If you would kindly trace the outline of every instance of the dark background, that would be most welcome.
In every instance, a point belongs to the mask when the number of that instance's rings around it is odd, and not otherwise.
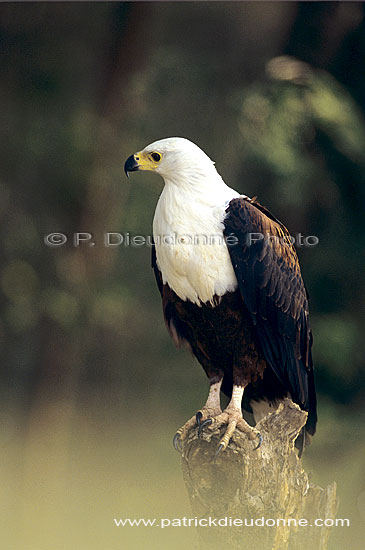
[[[257,196],[292,232],[318,236],[318,246],[297,248],[309,293],[319,402],[319,430],[303,461],[322,487],[336,479],[340,498],[339,517],[350,518],[352,527],[334,529],[329,548],[362,549],[361,522],[365,520],[364,399],[365,234],[363,221],[365,202],[365,11],[362,2],[207,2],[51,3],[0,4],[0,287],[1,391],[2,485],[4,541],[17,550],[79,548],[151,548],[151,530],[113,527],[113,517],[179,517],[191,515],[179,469],[179,459],[170,445],[173,432],[204,403],[208,387],[201,367],[186,353],[175,350],[164,327],[159,296],[150,267],[149,247],[104,247],[103,238],[105,231],[149,235],[162,180],[148,173],[136,174],[128,181],[121,170],[126,157],[158,138],[181,135],[197,143],[213,160],[227,184],[250,196]],[[156,548],[181,548],[196,541],[193,529],[155,532]],[[57,248],[45,245],[44,236],[55,231],[68,235],[68,243]],[[91,232],[96,246],[72,245],[72,234],[81,231]]]

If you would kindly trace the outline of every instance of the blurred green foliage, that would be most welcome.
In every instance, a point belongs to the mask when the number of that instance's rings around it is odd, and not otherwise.
[[[88,339],[87,366],[81,358],[77,369],[93,371],[93,345],[107,358],[111,350],[106,333],[113,333],[115,351],[99,376],[113,376],[126,367],[116,357],[120,348],[133,358],[133,370],[143,372],[148,348],[158,345],[144,318],[159,326],[161,357],[176,357],[162,327],[157,294],[149,264],[150,251],[123,247],[101,250],[104,231],[150,234],[153,212],[162,183],[149,174],[126,181],[121,170],[124,157],[156,138],[180,134],[196,141],[213,158],[226,181],[241,192],[258,196],[293,232],[319,236],[319,246],[298,250],[310,295],[319,391],[341,402],[354,402],[364,389],[362,341],[364,281],[361,275],[365,248],[362,216],[364,205],[365,132],[363,111],[355,92],[364,87],[360,61],[346,50],[349,39],[363,41],[362,6],[348,6],[343,30],[348,40],[336,38],[339,29],[328,24],[334,18],[340,26],[344,6],[323,8],[266,4],[260,12],[256,4],[183,5],[91,4],[87,16],[82,5],[1,7],[2,80],[1,187],[3,325],[6,364],[4,383],[11,382],[12,364],[49,329],[55,338],[80,338],[81,328]],[[307,42],[302,56],[295,34],[316,12],[318,33],[327,25],[336,45],[326,63]],[[91,231],[97,240],[95,248],[71,246],[72,232]],[[43,235],[58,230],[70,237],[65,247],[51,248],[43,244]],[[26,385],[39,375],[38,355],[30,355],[26,368]],[[346,72],[335,63],[348,54]],[[105,332],[96,345],[94,335],[100,326]],[[164,370],[162,359],[157,366],[156,381]],[[257,31],[266,32],[266,42],[257,39]],[[185,28],[190,24],[190,40],[185,43]],[[129,341],[120,328],[128,324]],[[349,82],[349,65],[356,78]],[[176,381],[171,376],[171,394]],[[204,15],[205,26],[197,22]],[[19,385],[19,392],[30,389]]]
[[[121,168],[124,158],[153,139],[180,134],[196,141],[213,158],[226,181],[241,192],[256,196],[295,233],[319,236],[319,246],[298,250],[310,295],[319,391],[338,402],[356,403],[364,389],[362,335],[365,289],[362,275],[365,233],[363,229],[365,142],[363,107],[357,99],[365,83],[359,59],[347,50],[349,40],[362,43],[364,28],[362,6],[347,6],[342,39],[336,39],[338,28],[329,24],[335,19],[340,26],[344,7],[291,6],[266,4],[259,19],[256,5],[217,5],[157,5],[117,4],[90,5],[87,17],[82,5],[2,6],[0,13],[2,50],[1,175],[2,268],[1,273],[3,343],[5,360],[4,383],[13,385],[13,365],[22,355],[24,380],[16,386],[20,392],[34,392],[33,379],[43,378],[40,357],[51,354],[46,342],[75,339],[72,354],[81,338],[89,352],[77,355],[76,372],[96,373],[95,358],[101,354],[107,359],[97,377],[111,378],[128,371],[123,355],[133,362],[133,370],[142,378],[151,347],[156,348],[155,392],[159,391],[158,381],[165,371],[164,361],[175,361],[175,354],[163,329],[158,296],[149,266],[150,250],[124,247],[104,248],[102,241],[106,230],[148,235],[161,182],[151,174],[125,181]],[[312,13],[318,14],[318,33],[327,25],[334,44],[325,63],[314,42],[301,51],[299,27],[305,27]],[[70,240],[63,247],[45,247],[43,236],[55,230],[65,233]],[[90,231],[96,240],[96,247],[72,246],[72,233],[78,231]],[[168,395],[172,396],[176,378],[170,377]],[[266,43],[256,38],[257,31],[266,32]],[[192,33],[189,43],[184,40],[187,25]],[[30,347],[37,348],[37,354],[27,354]],[[128,376],[128,386],[134,386],[133,377]],[[63,377],[61,362],[56,376]],[[347,55],[346,72],[341,58]],[[114,339],[111,350],[108,333]]]

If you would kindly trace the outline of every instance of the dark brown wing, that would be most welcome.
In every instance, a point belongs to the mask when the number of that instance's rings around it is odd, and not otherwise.
[[[308,297],[302,277],[296,252],[287,229],[263,207],[254,200],[240,197],[231,201],[226,211],[225,226],[224,233],[241,294],[255,326],[265,359],[298,404],[304,409],[310,412],[306,429],[314,434],[316,421],[316,402],[311,351],[312,337],[309,322]]]

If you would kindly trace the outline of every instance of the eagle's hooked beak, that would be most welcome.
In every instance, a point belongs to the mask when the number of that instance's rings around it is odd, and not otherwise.
[[[129,172],[137,171],[139,168],[139,164],[135,157],[137,156],[135,155],[131,155],[126,161],[124,165],[124,170],[128,178],[129,178]]]

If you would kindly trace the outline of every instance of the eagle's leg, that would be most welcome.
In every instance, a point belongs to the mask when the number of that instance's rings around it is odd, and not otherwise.
[[[222,451],[226,449],[233,434],[236,429],[240,430],[242,432],[251,440],[258,438],[258,445],[254,448],[256,449],[260,447],[263,439],[256,429],[251,426],[243,419],[241,406],[244,390],[244,386],[236,385],[234,383],[233,387],[231,400],[225,410],[219,415],[214,417],[213,420],[214,426],[228,424],[224,435],[221,439],[217,451],[216,456]]]
[[[207,400],[204,406],[177,431],[173,439],[173,443],[176,450],[182,452],[182,444],[188,433],[192,427],[198,426],[199,430],[199,435],[203,428],[213,422],[212,417],[219,416],[222,412],[220,402],[220,390],[222,383],[223,375],[217,379],[217,375],[210,379],[210,387]]]

